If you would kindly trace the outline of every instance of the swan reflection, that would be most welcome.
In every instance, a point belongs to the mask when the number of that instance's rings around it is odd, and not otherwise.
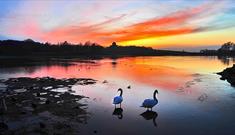
[[[158,113],[154,111],[146,110],[148,111],[146,111],[141,114],[139,114],[143,117],[144,117],[145,120],[153,120],[153,123],[155,127],[157,127],[156,118],[158,117]]]
[[[118,117],[118,119],[122,119],[123,117],[123,109],[121,108],[115,108],[112,115],[114,115]]]

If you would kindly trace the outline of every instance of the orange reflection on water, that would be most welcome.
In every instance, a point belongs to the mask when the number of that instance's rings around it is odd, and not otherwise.
[[[33,72],[28,74],[28,76],[33,77],[41,77],[48,76],[58,78],[92,78],[101,81],[105,80],[109,81],[122,80],[118,82],[120,83],[124,82],[133,84],[137,83],[153,87],[160,88],[168,90],[175,90],[178,88],[183,86],[188,81],[193,80],[193,74],[198,73],[206,74],[210,73],[218,72],[230,65],[225,65],[224,63],[213,57],[132,57],[130,58],[123,58],[115,60],[107,59],[98,60],[94,63],[76,63],[75,65],[63,66],[43,66]]]
[[[191,74],[187,72],[168,67],[158,66],[153,68],[146,65],[138,65],[138,66],[130,68],[124,68],[118,73],[120,74],[125,78],[129,78],[127,79],[138,81],[136,82],[140,83],[153,86],[158,88],[162,88],[172,90],[177,88],[183,85],[187,81],[192,79]]]
[[[189,69],[185,71],[184,67],[189,68],[193,63],[191,62],[182,64],[185,66],[180,68],[179,62],[173,58],[172,59],[159,57],[155,58],[149,57],[136,57],[134,58],[128,58],[116,59],[117,63],[112,63],[113,61],[109,59],[98,60],[95,64],[87,63],[77,63],[76,65],[62,66],[48,66],[42,67],[38,69],[34,72],[29,74],[30,77],[41,77],[48,76],[58,78],[92,78],[101,81],[105,80],[109,81],[122,80],[121,82],[126,82],[135,85],[136,83],[158,88],[169,90],[175,90],[184,85],[188,81],[193,79],[193,72]],[[190,69],[193,69],[196,67],[194,67]]]

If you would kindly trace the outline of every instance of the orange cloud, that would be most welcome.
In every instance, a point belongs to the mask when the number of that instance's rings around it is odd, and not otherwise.
[[[207,26],[203,26],[193,25],[189,23],[196,19],[200,19],[207,16],[211,15],[210,10],[213,10],[215,3],[209,3],[203,4],[196,7],[178,11],[167,15],[160,18],[155,18],[138,23],[134,24],[118,29],[114,30],[112,29],[107,31],[103,28],[108,28],[108,25],[115,23],[123,19],[126,15],[126,14],[116,17],[110,19],[97,24],[84,26],[68,26],[60,28],[55,29],[49,32],[44,36],[42,37],[43,39],[51,42],[67,40],[71,42],[84,42],[89,40],[100,43],[106,45],[114,41],[119,42],[149,38],[154,37],[158,37],[175,35],[191,33],[203,31],[208,30]]]
[[[99,40],[93,38],[92,36],[99,31],[100,31],[107,25],[115,22],[120,20],[126,16],[124,13],[123,15],[117,16],[119,17],[112,18],[97,24],[85,26],[72,26],[62,27],[55,29],[54,30],[47,33],[43,36],[42,35],[42,39],[48,41],[53,42],[58,41],[56,42],[67,40],[71,42],[84,42],[90,40],[94,41],[99,42]]]

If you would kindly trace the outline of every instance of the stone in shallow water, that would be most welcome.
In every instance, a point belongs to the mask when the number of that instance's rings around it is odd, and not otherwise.
[[[46,101],[47,99],[48,98],[44,98],[40,97],[39,99],[42,101]]]
[[[66,87],[62,88],[53,89],[50,91],[59,92],[63,92],[61,93],[67,92],[68,88],[69,87]]]
[[[42,105],[46,103],[47,102],[41,101],[40,100],[39,104]]]
[[[202,102],[208,98],[207,94],[205,93],[202,94],[202,95],[198,97],[198,100]]]
[[[3,131],[8,130],[8,125],[6,123],[2,122],[0,122],[0,131]]]
[[[40,93],[40,95],[46,95],[47,93],[48,92],[44,92]]]
[[[101,83],[109,83],[107,82],[109,81],[105,80]]]
[[[32,112],[35,110],[31,107],[23,107],[24,110]]]
[[[0,83],[0,90],[6,90],[7,86],[7,85]]]
[[[44,90],[49,90],[53,88],[52,86],[47,86],[49,87],[43,87]]]
[[[56,95],[53,97],[59,98],[60,96],[61,95]]]
[[[60,100],[62,101],[58,101],[56,102],[57,104],[64,103],[64,100]]]
[[[25,89],[15,89],[14,92],[18,93],[22,93],[28,91]]]

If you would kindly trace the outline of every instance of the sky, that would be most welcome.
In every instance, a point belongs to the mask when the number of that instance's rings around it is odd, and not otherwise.
[[[132,45],[152,47],[158,49],[188,50],[192,51],[196,51],[207,48],[212,49],[217,48],[222,44],[229,41],[235,42],[235,0],[148,0],[69,0],[8,0],[0,0],[0,40],[9,39],[13,39],[22,40],[30,38],[36,41],[56,43],[66,41],[73,43],[83,43],[87,41],[95,42],[104,46],[108,46],[114,41],[121,45]]]

